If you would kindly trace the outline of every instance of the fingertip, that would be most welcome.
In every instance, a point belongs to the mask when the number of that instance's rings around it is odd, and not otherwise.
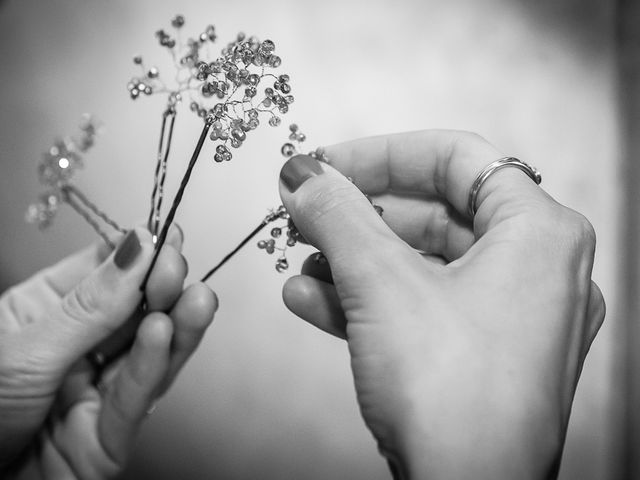
[[[137,226],[132,229],[135,230],[138,237],[141,243],[145,243],[148,244],[153,245],[152,237],[149,231],[145,228],[141,226]]]
[[[176,250],[181,251],[183,246],[184,240],[184,233],[182,229],[179,224],[174,222],[170,227],[167,235],[166,244],[172,245]]]
[[[308,296],[308,284],[305,280],[305,275],[296,275],[287,279],[284,284],[282,290],[282,298],[285,305],[292,313],[298,315],[297,311],[300,310],[299,305],[303,303]]]
[[[172,315],[182,324],[189,324],[190,327],[196,329],[205,329],[210,325],[218,308],[219,304],[217,296],[206,284],[199,282],[189,286],[182,294],[174,308]]]
[[[145,290],[148,305],[150,310],[156,310],[165,311],[171,308],[180,295],[184,281],[188,272],[188,265],[182,254],[171,245],[164,245],[159,255],[158,260],[151,274]]]
[[[167,315],[160,312],[154,312],[146,316],[138,329],[136,337],[137,343],[144,348],[168,348],[171,343],[173,332],[173,325],[171,320]]]

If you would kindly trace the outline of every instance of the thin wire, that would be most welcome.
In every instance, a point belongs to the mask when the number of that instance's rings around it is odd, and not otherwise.
[[[63,186],[62,191],[66,194],[65,197],[68,201],[70,197],[69,194],[73,194],[83,205],[110,226],[114,229],[121,233],[127,233],[127,230],[122,227],[94,204],[76,187],[70,184]]]
[[[213,117],[208,117],[206,121],[188,166],[172,204],[155,247],[155,251],[150,265],[140,286],[140,290],[144,292],[147,283],[158,258],[160,251],[166,240],[169,230],[181,201],[192,172],[210,128],[213,121]]]
[[[170,152],[172,136],[173,132],[176,112],[174,108],[170,107],[162,114],[162,122],[158,149],[156,169],[154,177],[154,185],[151,197],[151,206],[147,224],[148,228],[152,235],[157,236],[160,222],[161,207],[164,195],[164,186],[166,178],[168,157]],[[167,117],[170,117],[170,122],[168,132],[166,130]],[[166,139],[166,150],[165,147],[165,137]]]
[[[171,120],[168,134],[166,152],[162,164],[162,172],[160,180],[158,198],[156,210],[156,216],[154,226],[154,233],[156,236],[160,226],[160,220],[161,208],[164,197],[164,187],[167,174],[167,165],[171,144],[176,114],[174,110]]]
[[[214,267],[203,277],[201,281],[204,282],[206,281],[220,268],[229,260],[243,247],[265,227],[269,222],[268,218],[266,218],[246,237],[229,253]]]
[[[159,179],[162,160],[162,154],[166,123],[167,119],[167,111],[165,111],[162,116],[161,132],[160,133],[156,167],[154,175],[154,185],[151,196],[150,209],[147,225],[148,230],[153,234],[155,233],[153,229],[154,225],[154,216],[157,215],[156,210],[156,197],[159,186]]]
[[[79,214],[83,217],[86,221],[96,232],[111,249],[115,249],[115,246],[104,231],[100,227],[99,223],[79,204],[76,201],[69,193],[69,191],[65,189],[62,189],[65,201]]]

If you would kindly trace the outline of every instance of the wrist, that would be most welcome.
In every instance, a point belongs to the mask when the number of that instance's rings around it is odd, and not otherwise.
[[[531,403],[518,403],[524,407],[503,404],[488,410],[482,407],[463,410],[454,408],[453,402],[429,413],[408,416],[396,437],[398,441],[396,446],[384,450],[396,479],[404,480],[473,479],[489,479],[494,480],[519,478],[523,480],[553,479],[557,477],[566,430],[566,422],[559,421],[557,416],[531,408]],[[430,419],[427,423],[419,419]]]

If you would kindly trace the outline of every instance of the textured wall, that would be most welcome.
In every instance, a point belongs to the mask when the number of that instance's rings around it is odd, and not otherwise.
[[[92,232],[68,210],[62,213],[51,230],[43,234],[23,223],[23,211],[38,191],[34,167],[55,134],[75,131],[78,117],[87,110],[101,117],[107,129],[90,155],[79,183],[102,206],[127,225],[145,218],[162,104],[159,97],[130,102],[124,85],[135,71],[130,58],[137,53],[162,66],[166,54],[157,47],[152,32],[165,27],[176,12],[187,16],[186,32],[195,34],[208,23],[216,23],[222,44],[240,30],[276,41],[297,99],[288,118],[304,127],[310,146],[383,133],[435,127],[477,130],[507,152],[532,162],[544,172],[544,187],[564,203],[588,215],[600,236],[595,274],[609,302],[608,320],[586,364],[572,418],[563,468],[563,478],[608,479],[615,474],[618,395],[616,294],[618,158],[612,3],[598,0],[525,2],[492,0],[340,1],[143,1],[19,0],[0,5],[0,219],[0,286],[7,286],[92,240]],[[355,401],[345,345],[296,320],[281,304],[280,288],[284,278],[273,270],[273,259],[250,247],[210,282],[222,301],[216,321],[196,357],[146,426],[127,478],[312,479],[389,479],[388,472],[360,418]],[[267,129],[248,140],[234,162],[214,166],[211,149],[205,151],[178,217],[187,235],[186,253],[194,280],[262,218],[268,208],[277,205],[277,173],[282,162],[278,150],[286,131]],[[185,113],[178,118],[169,182],[171,191],[198,135],[199,122]],[[308,252],[299,250],[290,257],[294,268]]]

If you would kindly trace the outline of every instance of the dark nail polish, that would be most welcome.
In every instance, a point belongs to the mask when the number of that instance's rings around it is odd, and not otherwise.
[[[323,173],[322,167],[318,161],[311,157],[306,155],[298,155],[288,160],[282,168],[280,173],[280,177],[286,188],[293,193],[307,180],[312,177]]]
[[[114,256],[114,263],[119,269],[123,270],[131,266],[141,251],[141,244],[135,230],[131,230],[125,237],[121,244],[118,247]]]

